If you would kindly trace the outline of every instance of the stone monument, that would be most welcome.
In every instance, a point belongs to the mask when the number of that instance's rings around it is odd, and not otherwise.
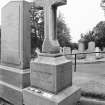
[[[12,1],[8,3],[2,8],[2,22],[1,20],[2,25],[1,42],[1,56],[0,75],[0,97],[1,97],[6,100],[15,105],[23,105],[23,98],[22,89],[30,85],[30,73],[29,69],[30,63],[31,46],[30,39],[30,23],[29,25],[30,17],[30,12],[29,14],[30,5],[28,2],[24,1]]]
[[[63,47],[60,47],[60,53],[63,54]]]
[[[105,46],[102,51],[103,53],[102,54],[105,59]]]
[[[78,49],[79,53],[84,53],[85,49],[84,43],[82,38],[79,42],[78,47],[79,45]]]
[[[30,65],[31,72],[30,73],[31,86],[23,90],[24,104],[27,105],[36,105],[34,104],[41,105],[76,105],[77,101],[79,101],[80,95],[80,88],[78,88],[74,86],[72,86],[72,63],[71,61],[66,59],[61,53],[60,55],[60,48],[57,40],[56,29],[56,14],[57,8],[58,6],[66,4],[66,0],[35,0],[35,6],[38,7],[42,7],[44,10],[44,33],[45,37],[43,45],[42,53],[39,54],[38,58],[31,62]]]
[[[72,57],[73,56],[69,54],[71,54],[71,48],[69,47],[63,47],[63,52],[64,56],[68,59],[71,59]]]
[[[82,37],[79,41],[78,46],[78,53],[84,53],[85,52],[84,39]],[[84,59],[86,56],[86,54],[78,54],[77,57],[79,59]]]
[[[30,36],[29,15],[28,11],[29,7],[30,6],[26,3],[28,2],[18,1],[12,1],[10,2],[2,8],[2,28],[1,45],[1,61],[3,65],[7,65],[11,67],[13,67],[13,66],[17,68],[23,69],[29,67],[30,55],[30,48],[31,50],[30,43]]]
[[[91,60],[91,61],[96,59],[96,55],[95,57],[96,54],[92,52],[95,52],[95,43],[96,42],[92,41],[88,43],[88,47],[87,52],[88,53],[87,56],[87,60]]]

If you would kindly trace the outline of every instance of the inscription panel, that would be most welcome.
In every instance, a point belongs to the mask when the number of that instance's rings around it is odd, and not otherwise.
[[[2,57],[2,62],[12,64],[19,65],[20,63],[20,28],[19,30],[20,26],[19,27],[20,23],[20,8],[19,3],[18,3],[11,2],[7,4],[2,10],[2,35],[1,39],[2,43],[1,45],[2,47],[1,52],[2,54],[1,59]]]

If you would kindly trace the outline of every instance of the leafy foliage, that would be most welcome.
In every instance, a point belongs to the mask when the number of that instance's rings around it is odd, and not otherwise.
[[[69,30],[66,24],[65,25],[65,21],[63,19],[62,15],[59,15],[58,19],[57,17],[57,36],[60,46],[62,47],[66,46],[70,47],[71,45],[70,41],[71,39]]]
[[[93,29],[93,30],[95,37],[96,46],[99,46],[101,48],[105,47],[105,21],[102,21],[98,23]]]
[[[85,49],[89,48],[88,47],[88,43],[91,41],[95,41],[94,31],[93,33],[93,31],[89,31],[85,34],[81,34],[81,39],[84,39],[84,41],[83,41],[85,45]]]
[[[100,47],[102,49],[104,46],[105,48],[105,21],[100,21],[93,29],[93,30],[88,32],[85,34],[81,34],[81,40],[83,37],[85,46],[86,50],[88,46],[88,42],[93,41],[95,41],[96,46]]]

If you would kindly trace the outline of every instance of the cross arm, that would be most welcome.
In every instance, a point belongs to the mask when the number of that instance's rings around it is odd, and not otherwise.
[[[67,4],[67,0],[52,0],[52,5],[58,6]]]

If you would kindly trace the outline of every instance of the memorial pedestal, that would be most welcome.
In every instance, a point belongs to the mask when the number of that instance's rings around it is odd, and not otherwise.
[[[67,87],[72,85],[72,63],[71,61],[66,59],[64,56],[60,55],[49,55],[51,56],[45,55],[40,55],[39,57],[30,63],[30,67],[31,71],[30,75],[31,85],[32,86],[45,90],[49,91],[56,94],[57,93],[65,88],[67,88]]]
[[[30,86],[30,73],[29,69],[21,70],[23,69],[18,69],[10,67],[0,65],[0,97],[1,97],[7,101],[15,105],[22,105],[23,103],[23,96],[22,89],[27,87]]]
[[[30,87],[23,89],[23,98],[24,102],[22,102],[26,105],[61,105],[76,105],[80,98],[80,94],[81,94],[80,88],[78,88],[74,86],[72,86],[72,63],[69,59],[68,61],[64,56],[57,54],[59,55],[54,54],[56,55],[50,54],[52,55],[41,54],[43,55],[39,55],[39,57],[30,63],[30,67],[31,71],[30,75],[31,85]]]

